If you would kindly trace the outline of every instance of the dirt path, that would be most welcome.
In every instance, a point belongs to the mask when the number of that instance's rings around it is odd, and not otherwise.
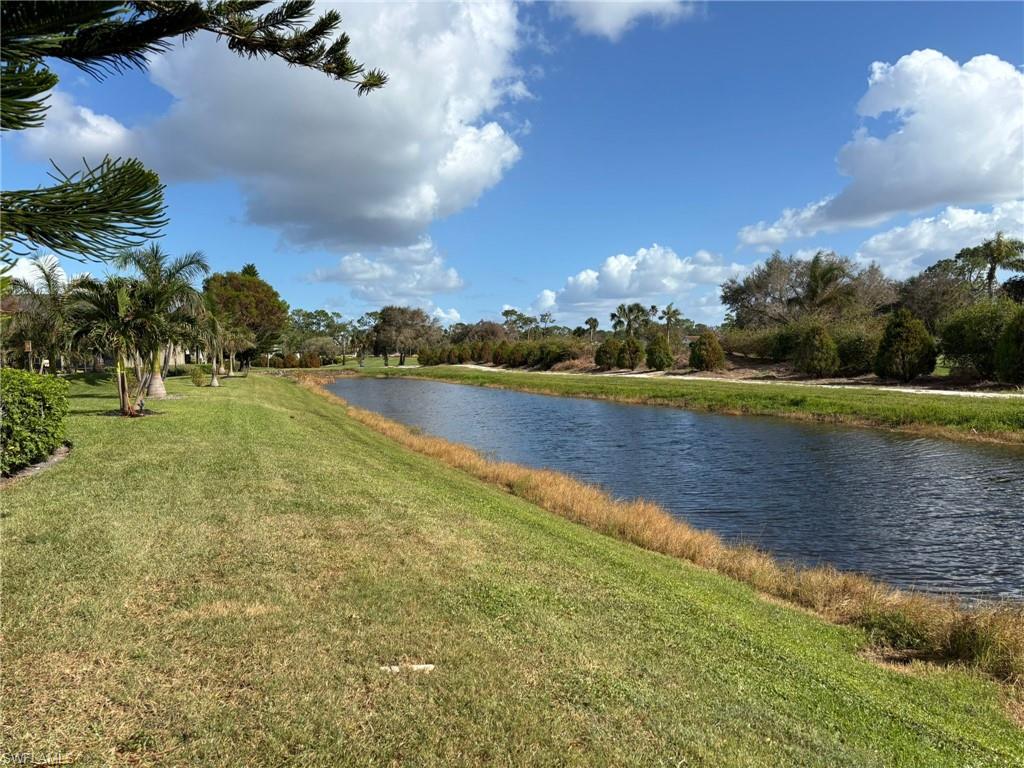
[[[629,378],[642,378],[693,381],[704,381],[733,384],[776,386],[798,386],[816,388],[864,390],[875,390],[887,392],[965,397],[1015,399],[1024,400],[1024,392],[984,392],[960,390],[949,390],[896,386],[849,384],[830,384],[801,381],[775,381],[759,379],[733,379],[710,376],[669,374],[658,372],[633,372],[613,371],[599,374],[551,371],[527,371],[467,363],[458,366],[471,369],[504,373],[527,372],[546,375],[565,376],[613,376]]]

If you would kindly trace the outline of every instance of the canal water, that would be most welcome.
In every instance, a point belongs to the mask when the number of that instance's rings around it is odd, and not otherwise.
[[[629,405],[593,400],[545,396],[409,378],[340,378],[329,388],[351,403],[444,438],[470,445],[498,459],[558,470],[603,487],[620,498],[650,498],[693,525],[716,532],[728,541],[750,543],[785,559],[807,564],[830,563],[841,569],[863,572],[898,586],[977,597],[1024,598],[1024,449],[963,443],[872,430],[802,423],[776,418],[715,415],[665,407]]]

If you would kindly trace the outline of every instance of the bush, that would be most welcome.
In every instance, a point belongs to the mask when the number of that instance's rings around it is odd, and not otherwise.
[[[641,341],[633,337],[627,337],[620,347],[617,354],[616,361],[616,365],[620,368],[636,369],[644,359],[644,346]]]
[[[0,473],[5,476],[33,463],[44,459],[54,452],[65,440],[65,418],[68,412],[68,386],[66,381],[52,376],[5,368],[0,371],[0,389],[3,395],[0,404]]]
[[[618,355],[622,344],[620,340],[613,337],[608,337],[597,348],[595,352],[595,363],[598,367],[606,370],[617,366]]]
[[[301,356],[300,363],[301,367],[306,368],[319,368],[321,364],[320,356],[316,353],[308,352]]]
[[[995,376],[996,369],[995,354],[997,345],[1004,329],[1014,316],[1017,308],[1009,299],[997,301],[982,301],[958,310],[953,313],[941,329],[941,350],[954,367],[971,368],[983,379],[992,380]]]
[[[503,341],[496,345],[489,340],[420,348],[417,354],[419,365],[456,364],[474,362],[483,364],[490,363],[512,367],[534,367],[542,369],[548,369],[561,362],[578,358],[582,349],[576,340],[555,337],[536,341],[520,341],[513,344]]]
[[[725,357],[724,352],[716,336],[712,331],[708,330],[701,333],[699,337],[691,344],[689,360],[690,366],[696,370],[711,371],[723,368],[725,364]]]
[[[283,360],[283,367],[288,368],[294,368],[299,367],[301,361],[298,355],[293,353],[285,356]]]
[[[797,371],[809,376],[819,378],[834,375],[838,369],[840,363],[836,343],[823,325],[814,325],[804,329],[794,355],[794,365]]]
[[[193,384],[197,387],[203,386],[207,380],[208,376],[199,365],[194,365],[189,367],[189,373]]]
[[[906,309],[899,309],[891,316],[886,326],[875,361],[875,374],[882,378],[895,378],[907,383],[919,375],[931,373],[935,367],[937,353],[935,343],[922,322]]]
[[[275,355],[269,358],[269,367],[276,369],[280,369],[284,367],[284,360],[282,356],[278,355]]]
[[[881,335],[876,331],[866,327],[850,327],[837,330],[834,335],[839,361],[839,371],[848,376],[854,376],[869,373],[873,370],[874,362],[879,346]]]
[[[649,344],[646,351],[646,366],[653,370],[667,370],[671,368],[674,362],[674,358],[671,352],[667,339],[663,336],[659,334]]]
[[[997,343],[995,354],[995,370],[998,380],[1005,383],[1024,384],[1024,309],[1020,309],[1016,314],[1006,325]]]

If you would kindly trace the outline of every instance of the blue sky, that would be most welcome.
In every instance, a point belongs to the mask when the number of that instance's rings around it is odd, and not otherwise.
[[[62,78],[46,127],[3,142],[3,187],[33,186],[44,181],[49,156],[72,167],[76,157],[138,155],[164,177],[171,220],[162,243],[171,252],[201,249],[217,271],[254,262],[292,306],[333,308],[353,317],[384,302],[416,303],[446,319],[495,317],[505,305],[553,313],[568,325],[627,300],[676,304],[695,320],[718,321],[717,282],[748,269],[775,246],[788,253],[826,246],[902,277],[1000,228],[1024,231],[1024,32],[1024,5],[1017,3],[715,3],[702,5],[656,2],[640,4],[339,5],[357,57],[392,74],[387,91],[358,99],[347,87],[276,62],[242,62],[209,38],[157,59],[151,70],[97,82],[68,66],[55,66]]]

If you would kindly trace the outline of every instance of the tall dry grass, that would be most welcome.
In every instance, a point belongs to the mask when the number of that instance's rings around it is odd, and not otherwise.
[[[833,622],[862,627],[876,647],[911,658],[970,665],[1014,685],[1024,685],[1024,606],[997,602],[967,607],[950,598],[946,599],[894,589],[863,576],[826,567],[805,568],[779,562],[767,554],[752,547],[727,545],[713,533],[693,528],[654,503],[643,500],[619,500],[600,489],[560,473],[487,459],[472,448],[420,433],[375,413],[357,408],[322,388],[328,379],[322,376],[299,376],[300,383],[345,407],[349,416],[407,448],[436,459],[572,521],[652,551],[687,560],[699,566],[745,582],[758,591],[808,609]]]

